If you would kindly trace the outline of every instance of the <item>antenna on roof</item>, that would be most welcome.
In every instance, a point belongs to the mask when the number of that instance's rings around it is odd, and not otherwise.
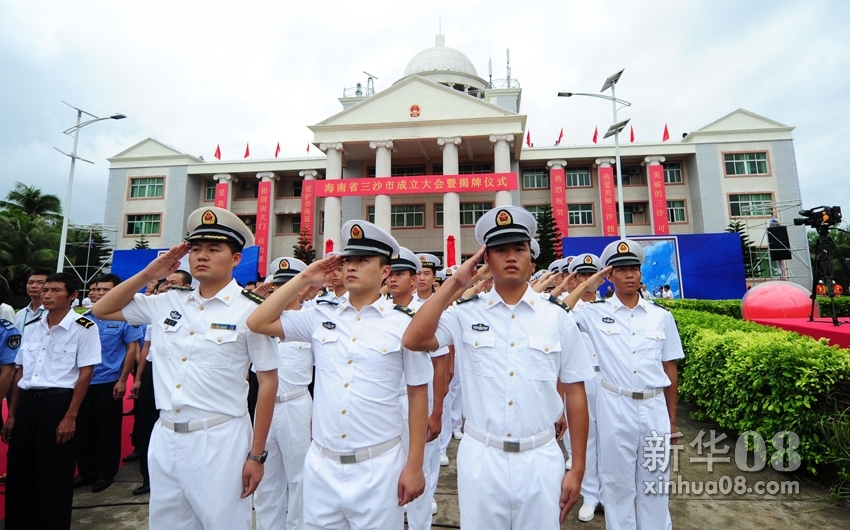
[[[510,51],[511,50],[507,49],[507,86],[510,87],[511,85],[511,76],[510,57]]]
[[[493,88],[493,84],[492,80],[493,74],[492,62],[492,58],[491,57],[488,61],[489,81],[489,88]]]
[[[365,71],[362,72],[367,75],[367,97],[375,94],[374,84],[374,80],[378,79],[377,77]]]

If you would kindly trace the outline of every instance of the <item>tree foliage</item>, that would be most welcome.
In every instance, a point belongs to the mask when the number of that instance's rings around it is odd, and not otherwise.
[[[757,258],[755,249],[746,232],[746,228],[742,222],[738,220],[732,220],[724,231],[728,233],[738,233],[741,239],[742,253],[746,277],[750,279],[753,275],[754,264]]]
[[[7,195],[6,200],[0,202],[0,207],[6,210],[13,211],[19,211],[30,217],[37,218],[45,218],[52,221],[58,220],[61,213],[61,202],[58,196],[51,194],[43,194],[40,189],[35,186],[28,186],[18,181],[15,186]]]
[[[556,225],[551,204],[544,204],[537,216],[537,240],[540,246],[540,254],[536,262],[538,270],[548,268],[551,262],[562,257],[562,235]]]
[[[838,249],[838,253],[842,260],[850,267],[850,225],[846,224],[837,227],[829,232],[830,238]],[[834,271],[834,280],[845,288],[845,293],[848,293],[847,289],[850,288],[850,277],[845,273],[840,265],[834,259],[833,263]],[[818,237],[817,231],[809,230],[807,233],[808,241],[813,270],[814,271],[816,266],[815,260]]]
[[[136,241],[134,246],[134,250],[144,250],[150,248],[149,241],[146,239],[144,234],[141,234]]]
[[[316,258],[316,252],[312,245],[310,235],[307,231],[302,230],[299,235],[298,243],[293,246],[295,258],[300,260],[307,264],[312,263]]]

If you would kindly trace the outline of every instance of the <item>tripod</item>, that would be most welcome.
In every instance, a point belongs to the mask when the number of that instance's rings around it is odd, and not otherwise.
[[[835,296],[834,287],[834,271],[833,258],[837,261],[847,276],[850,276],[850,268],[840,254],[835,244],[829,236],[830,226],[826,225],[815,226],[818,236],[815,254],[815,264],[813,285],[811,297],[812,303],[809,321],[814,321],[814,309],[817,297],[816,290],[819,281],[823,279],[827,295],[830,299],[832,312],[832,321],[835,326],[839,326],[834,300]]]

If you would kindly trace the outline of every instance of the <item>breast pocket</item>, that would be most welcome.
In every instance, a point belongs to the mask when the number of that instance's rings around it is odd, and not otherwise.
[[[529,337],[528,344],[529,366],[529,379],[543,381],[557,381],[559,358],[560,360],[561,345],[560,340],[548,337]]]
[[[198,366],[205,368],[221,369],[230,367],[232,363],[232,359],[236,352],[237,342],[239,335],[238,330],[208,330],[205,334],[204,338],[206,342],[202,352],[193,352],[193,355],[201,354],[198,359]]]
[[[54,344],[52,362],[53,366],[59,368],[69,368],[75,366],[77,351],[77,345],[69,343],[67,344]]]
[[[39,342],[25,342],[21,344],[20,348],[22,360],[22,365],[27,371],[31,371],[32,366],[36,361],[39,348]]]
[[[162,331],[161,338],[152,340],[152,350],[160,357],[166,359],[170,359],[171,355],[171,350],[175,347],[177,340],[177,332],[183,325],[183,321],[177,321],[176,325],[170,325],[160,322],[159,325]],[[153,342],[157,342],[155,346],[153,346]]]
[[[463,333],[463,341],[465,344],[465,350],[468,354],[469,367],[472,372],[480,376],[487,377],[493,377],[493,369],[490,361],[495,352],[496,339],[495,334],[486,332]]]
[[[621,328],[615,324],[599,324],[597,327],[597,331],[596,335],[599,339],[600,343],[597,347],[605,351],[616,354],[622,354],[621,335]]]
[[[662,330],[652,329],[647,329],[645,332],[645,338],[643,346],[644,346],[653,358],[658,358],[660,359],[666,334]]]
[[[312,343],[315,361],[317,369],[328,371],[333,371],[333,360],[335,356],[341,353],[338,350],[340,346],[339,341],[340,333],[335,331],[324,329],[318,330],[312,334]]]
[[[364,375],[367,379],[375,381],[387,381],[401,378],[403,359],[401,353],[401,342],[395,339],[389,340],[379,341],[370,341],[365,344],[364,358],[363,360],[366,366],[364,370]]]

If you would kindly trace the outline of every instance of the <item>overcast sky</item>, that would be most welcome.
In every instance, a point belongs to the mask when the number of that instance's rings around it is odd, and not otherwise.
[[[0,7],[0,198],[19,180],[65,199],[69,160],[52,147],[70,151],[73,139],[60,133],[75,123],[75,111],[59,102],[64,100],[99,116],[122,112],[128,119],[98,123],[81,130],[78,154],[96,164],[77,164],[70,220],[76,223],[103,222],[108,172],[107,158],[150,136],[208,161],[219,143],[224,159],[241,159],[247,141],[253,158],[271,158],[278,141],[284,156],[303,156],[311,133],[306,127],[339,112],[342,89],[366,81],[363,70],[378,76],[376,90],[386,89],[401,76],[408,61],[422,49],[433,46],[440,18],[447,45],[465,53],[486,80],[488,58],[493,60],[494,78],[505,78],[505,49],[510,47],[512,74],[523,84],[522,107],[535,145],[552,145],[563,126],[563,145],[589,145],[595,126],[604,131],[611,122],[611,107],[603,101],[556,98],[558,90],[597,92],[607,76],[625,67],[616,95],[634,104],[619,115],[632,118],[637,141],[659,141],[666,122],[672,141],[740,107],[796,128],[793,133],[804,206],[841,205],[850,219],[850,176],[843,162],[850,139],[850,31],[850,2],[843,1],[533,0],[526,1],[336,2],[148,0],[144,2],[5,0]]]

